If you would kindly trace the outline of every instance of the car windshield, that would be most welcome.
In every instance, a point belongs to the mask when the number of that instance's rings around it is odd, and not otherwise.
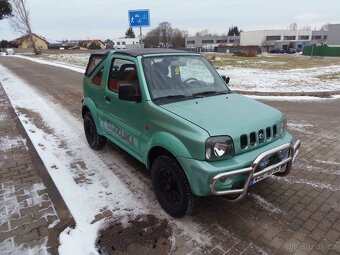
[[[154,101],[161,100],[169,100],[173,101],[178,100],[182,100],[199,97],[211,96],[229,93],[230,91],[223,80],[216,71],[207,59],[202,56],[178,55],[168,56],[146,57],[143,60],[144,73],[146,78],[151,96]]]

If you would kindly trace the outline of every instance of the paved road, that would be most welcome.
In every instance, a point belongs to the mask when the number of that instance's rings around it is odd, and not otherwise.
[[[302,140],[302,150],[292,172],[287,178],[269,178],[256,185],[245,200],[236,204],[231,204],[221,197],[201,198],[201,205],[197,214],[182,223],[189,225],[194,223],[199,225],[202,233],[211,239],[210,245],[204,246],[199,243],[195,243],[192,237],[184,236],[175,224],[169,223],[175,234],[178,247],[174,253],[179,254],[189,252],[193,254],[209,253],[214,254],[260,254],[264,252],[271,254],[340,254],[340,114],[340,99],[321,101],[291,102],[265,101],[268,105],[272,105],[285,112],[289,122],[289,128],[295,137]],[[59,68],[42,65],[22,59],[10,58],[2,58],[1,64],[10,69],[46,97],[62,105],[81,120],[80,111],[80,105],[82,86],[82,75],[74,72]],[[131,191],[135,193],[140,192],[147,194],[151,192],[151,185],[148,173],[144,167],[120,150],[113,157],[111,152],[113,146],[107,146],[99,155],[107,165],[120,165],[125,171],[120,171],[119,167],[112,167],[113,171],[125,182],[131,187]],[[140,180],[145,190],[140,190],[131,180]],[[154,199],[154,195],[147,198]]]

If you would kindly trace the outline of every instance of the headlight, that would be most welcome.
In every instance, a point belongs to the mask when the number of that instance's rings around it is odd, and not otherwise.
[[[228,136],[217,136],[215,137],[211,137],[206,140],[206,146],[205,144],[206,150],[206,160],[210,161],[214,161],[219,160],[230,158],[234,155],[234,148],[232,139]]]
[[[287,121],[285,116],[284,115],[281,121],[280,128],[280,137],[282,137],[287,130]]]

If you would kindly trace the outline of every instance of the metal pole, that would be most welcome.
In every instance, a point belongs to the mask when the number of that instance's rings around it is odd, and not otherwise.
[[[139,42],[142,48],[145,48],[143,47],[142,38],[142,27],[140,27],[140,38]]]

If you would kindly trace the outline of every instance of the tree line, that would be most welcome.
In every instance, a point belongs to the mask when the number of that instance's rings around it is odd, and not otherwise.
[[[144,46],[147,48],[151,48],[160,47],[167,48],[169,47],[174,48],[178,48],[185,47],[185,38],[188,37],[188,32],[177,28],[173,28],[169,22],[161,22],[158,26],[147,33],[144,39]],[[241,31],[237,26],[230,26],[227,35],[230,36],[239,36]],[[203,29],[205,30],[200,31],[195,34],[197,36],[213,36],[217,34],[211,34],[207,29]]]

